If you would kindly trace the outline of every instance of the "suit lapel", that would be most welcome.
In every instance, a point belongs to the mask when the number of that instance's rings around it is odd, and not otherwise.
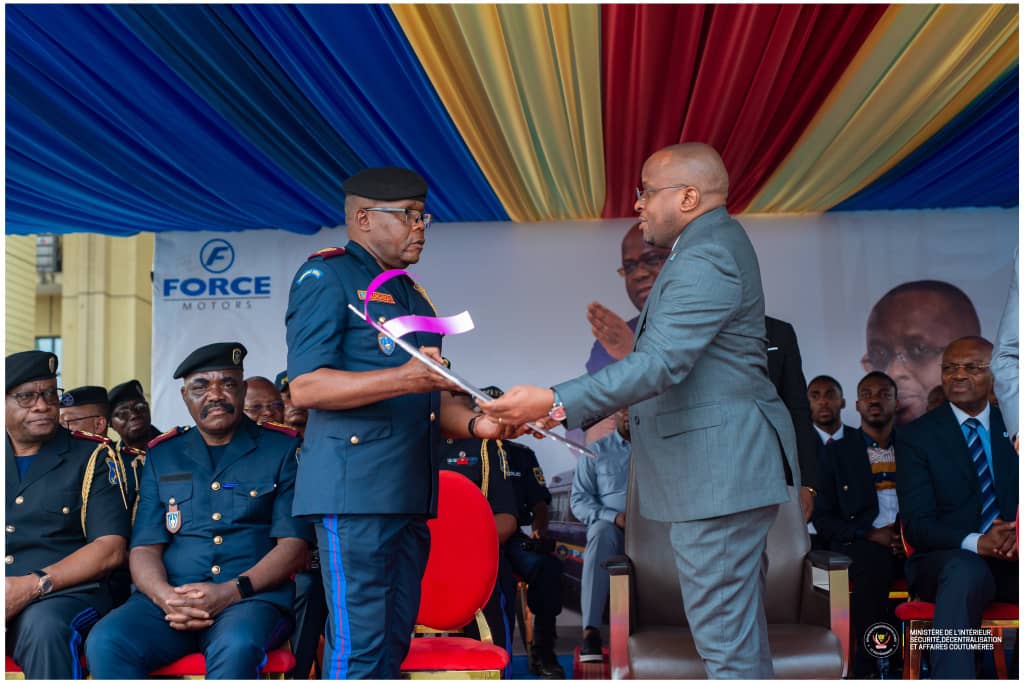
[[[936,434],[939,444],[949,444],[948,451],[952,456],[950,460],[950,465],[959,469],[966,481],[970,482],[972,489],[975,493],[980,493],[980,483],[962,430],[948,402],[943,405]],[[946,449],[940,448],[940,452]]]
[[[253,431],[260,428],[248,418],[243,418],[242,423],[236,431],[228,445],[219,462],[213,464],[213,475],[215,479],[220,478],[229,467],[252,451],[256,450],[256,441]]]
[[[49,472],[65,461],[65,454],[69,451],[71,435],[62,428],[58,427],[54,437],[43,445],[23,478],[19,483],[17,489],[18,494],[23,492],[27,487],[43,478]]]

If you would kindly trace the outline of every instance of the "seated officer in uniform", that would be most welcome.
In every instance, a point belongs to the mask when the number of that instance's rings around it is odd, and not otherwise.
[[[61,397],[59,423],[65,428],[71,431],[79,431],[106,437],[109,422],[110,408],[108,394],[105,388],[100,386],[84,386],[65,391]]]
[[[197,650],[205,655],[208,679],[256,679],[267,650],[279,645],[292,631],[291,607],[294,596],[290,575],[302,565],[310,526],[291,517],[298,439],[291,429],[266,423],[260,428],[243,414],[242,360],[246,352],[239,343],[215,343],[197,349],[178,366],[173,378],[185,378],[181,393],[197,428],[176,428],[152,441],[143,473],[130,555],[131,574],[137,589],[128,601],[101,620],[85,644],[93,678],[136,679]]]
[[[516,532],[508,542],[503,545],[503,554],[509,568],[528,584],[527,603],[534,616],[533,640],[531,644],[528,665],[530,672],[544,679],[563,679],[565,673],[554,652],[556,636],[556,617],[562,611],[561,583],[562,563],[553,553],[554,544],[548,535],[549,507],[552,496],[547,488],[543,472],[532,449],[511,441],[505,441],[500,443],[507,453],[510,480],[516,493],[518,523]],[[492,386],[482,391],[495,398],[502,396],[502,390]],[[527,536],[520,530],[519,526],[531,526],[531,536]]]
[[[500,544],[507,542],[518,530],[516,494],[508,477],[508,468],[506,454],[499,441],[484,439],[462,439],[448,438],[442,443],[440,469],[457,472],[467,477],[480,488],[490,504],[496,525]],[[500,570],[491,598],[482,610],[494,643],[511,653],[513,644],[515,583],[511,570]],[[469,635],[476,637],[475,624],[469,624],[466,629]],[[499,566],[507,563],[502,555],[499,559]]]
[[[129,495],[129,505],[132,506],[137,496],[142,466],[145,462],[148,442],[160,435],[160,431],[152,425],[150,409],[141,384],[136,378],[113,387],[109,392],[110,418],[110,426],[121,438],[117,443],[117,451],[129,473],[128,491]]]
[[[44,351],[24,351],[6,357],[6,557],[5,602],[7,651],[29,679],[81,679],[79,646],[91,626],[113,606],[106,576],[126,561],[129,530],[128,514],[120,485],[123,469],[107,439],[70,432],[58,425],[59,390],[56,385],[57,356]]]
[[[246,399],[244,409],[245,414],[251,419],[259,424],[267,420],[278,423],[284,423],[284,403],[278,389],[269,379],[261,376],[256,376],[245,379],[246,393]]]
[[[308,421],[308,411],[295,405],[291,400],[291,395],[287,370],[279,372],[275,379],[275,386],[280,393],[284,406],[284,424],[296,430],[303,435]]]

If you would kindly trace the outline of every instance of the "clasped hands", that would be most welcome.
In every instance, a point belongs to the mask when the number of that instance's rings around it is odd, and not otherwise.
[[[202,629],[211,626],[214,618],[230,605],[242,598],[233,582],[218,583],[201,582],[174,586],[167,585],[156,602],[165,613],[165,619],[172,629],[184,631]]]

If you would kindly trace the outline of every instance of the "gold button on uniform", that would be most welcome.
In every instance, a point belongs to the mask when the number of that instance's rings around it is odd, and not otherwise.
[[[252,497],[256,497],[258,496],[258,492],[255,490],[250,490],[249,494],[251,498]]]
[[[843,485],[842,490],[844,491],[848,491],[848,485]]]
[[[359,440],[358,436],[354,435],[350,437],[350,443],[353,445],[357,445],[359,444]]]
[[[211,484],[211,489],[214,491],[218,491],[221,489],[221,485],[219,482],[215,481]]]
[[[14,533],[15,531],[15,526],[13,525],[7,525],[6,528],[6,532],[9,533]]]
[[[218,545],[223,543],[223,537],[219,535],[218,535],[213,538],[213,543]]]
[[[67,506],[63,506],[61,512],[66,515],[70,513],[70,508]]]
[[[215,565],[211,567],[211,572],[213,575],[217,575],[221,572],[221,568],[217,565]]]
[[[388,319],[384,316],[380,316],[378,319],[378,322],[382,324],[386,322],[387,320]]]
[[[430,421],[433,422],[436,420],[436,416],[434,411],[431,411],[429,418]]]
[[[211,516],[214,521],[218,521],[222,519],[222,514],[218,512],[214,512]]]
[[[5,558],[5,563],[9,565],[14,563],[14,559],[13,555],[7,555]]]
[[[24,500],[24,496],[17,496],[15,499],[15,504],[19,505],[23,504]]]
[[[172,505],[176,504],[176,500],[174,497],[170,497],[168,502],[171,506]]]

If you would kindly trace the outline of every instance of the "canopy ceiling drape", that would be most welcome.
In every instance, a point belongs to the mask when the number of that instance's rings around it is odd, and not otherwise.
[[[731,212],[806,212],[1018,205],[1018,8],[1004,5],[8,5],[6,13],[6,221],[8,234],[89,231],[123,236],[140,231],[276,228],[305,234],[343,221],[342,180],[366,166],[394,164],[417,168],[430,182],[429,209],[443,221],[546,221],[629,216],[643,158],[664,145],[696,139],[718,147],[731,173]]]

